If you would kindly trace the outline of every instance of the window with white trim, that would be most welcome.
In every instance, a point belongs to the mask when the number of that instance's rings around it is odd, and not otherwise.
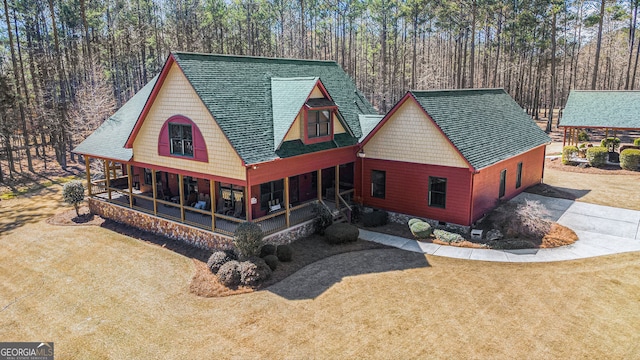
[[[193,145],[192,126],[187,124],[178,124],[170,123],[169,126],[170,150],[171,154],[176,155],[188,156],[193,157]]]

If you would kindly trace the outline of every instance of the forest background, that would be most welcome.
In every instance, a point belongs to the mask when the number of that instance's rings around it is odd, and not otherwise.
[[[534,119],[547,118],[549,131],[555,114],[547,109],[562,109],[570,89],[631,90],[640,87],[638,68],[640,45],[636,28],[639,0],[175,0],[4,0],[0,29],[0,185],[34,178],[48,168],[66,169],[78,160],[70,151],[159,71],[170,51],[181,51],[260,56],[333,60],[342,66],[382,115],[410,89],[478,88],[504,87]]]

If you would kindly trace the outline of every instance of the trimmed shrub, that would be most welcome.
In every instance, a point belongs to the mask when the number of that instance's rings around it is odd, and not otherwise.
[[[620,148],[620,153],[627,149],[635,149],[640,150],[640,146],[628,145],[622,145]]]
[[[63,198],[64,202],[74,206],[75,211],[77,216],[80,217],[79,210],[79,205],[84,199],[84,193],[85,189],[81,181],[72,181],[67,183],[63,187]]]
[[[359,232],[358,228],[352,225],[344,223],[335,223],[328,227],[325,231],[325,240],[330,244],[340,244],[350,242],[356,242],[359,236]]]
[[[317,234],[323,235],[326,228],[333,223],[333,215],[329,209],[325,206],[319,203],[313,204],[313,211],[316,216],[315,221],[315,229]]]
[[[250,222],[242,222],[237,228],[234,233],[233,242],[240,256],[246,258],[259,255],[263,244],[263,233],[261,228],[257,224]]]
[[[277,256],[272,254],[273,255],[268,255],[264,257],[264,260],[265,262],[269,267],[272,271],[275,271],[278,265],[279,261]]]
[[[361,218],[362,224],[366,227],[374,227],[381,226],[387,224],[388,220],[388,213],[383,210],[374,210],[374,211],[366,213],[361,214]]]
[[[438,240],[449,243],[454,243],[461,242],[465,240],[461,235],[443,230],[437,229],[433,230],[434,235]]]
[[[578,133],[578,141],[586,142],[590,140],[590,135],[584,130],[583,130]]]
[[[579,149],[575,146],[569,145],[571,146],[566,146],[563,148],[562,157],[562,163],[566,165],[574,165],[577,164],[570,159],[577,157],[578,153],[579,153]]]
[[[600,167],[605,164],[608,157],[608,152],[606,148],[602,147],[591,147],[593,148],[588,148],[586,153],[587,155],[587,159],[590,165],[594,167]]]
[[[601,147],[602,147],[606,148],[608,152],[615,152],[619,146],[621,142],[619,138],[607,137],[609,138],[602,139],[601,143]]]
[[[272,270],[266,263],[263,259],[257,257],[253,257],[248,260],[243,262],[239,265],[238,269],[240,273],[240,284],[248,286],[256,286],[260,284],[271,276]]]
[[[623,169],[635,171],[638,171],[638,166],[640,163],[640,150],[632,149],[627,149],[622,151],[620,155],[620,165]]]
[[[416,222],[410,226],[410,229],[412,233],[416,238],[420,238],[421,239],[427,238],[431,235],[433,231],[431,225],[425,222]]]
[[[266,244],[264,245],[263,245],[260,251],[260,257],[263,258],[264,258],[269,255],[274,255],[276,252],[276,246],[272,244]]]
[[[636,138],[638,139],[635,139],[633,143],[634,143],[635,146],[640,146],[640,138]]]
[[[291,247],[288,245],[278,245],[276,249],[276,255],[277,257],[280,262],[288,262],[292,260],[292,255],[293,253]]]
[[[425,222],[422,220],[417,218],[413,218],[409,220],[408,223],[409,226],[413,225],[414,223],[421,222]]]
[[[220,267],[216,275],[220,283],[228,287],[234,287],[240,284],[241,277],[239,269],[240,263],[237,261],[233,260],[226,263]]]
[[[212,273],[217,274],[221,266],[230,261],[236,260],[230,256],[227,252],[221,251],[216,251],[208,258],[207,265],[212,272]]]

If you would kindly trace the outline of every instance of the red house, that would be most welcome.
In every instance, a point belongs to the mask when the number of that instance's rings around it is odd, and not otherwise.
[[[541,182],[544,167],[545,147],[551,140],[503,89],[470,89],[472,90],[412,91],[407,93],[363,140],[357,163],[357,195],[365,205],[403,214],[427,218],[443,222],[469,226],[493,208],[500,199],[510,199],[528,187]]]

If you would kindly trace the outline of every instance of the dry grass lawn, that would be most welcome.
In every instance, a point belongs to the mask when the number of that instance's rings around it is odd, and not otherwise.
[[[0,201],[0,220],[3,227],[0,245],[0,341],[54,341],[57,359],[193,358],[395,358],[640,358],[640,252],[568,262],[531,264],[477,262],[428,256],[396,250],[370,250],[339,255],[314,263],[265,291],[220,298],[201,298],[189,293],[189,284],[195,270],[193,260],[162,248],[98,227],[51,226],[43,220],[61,206],[55,197]],[[5,226],[16,218],[25,224]]]

